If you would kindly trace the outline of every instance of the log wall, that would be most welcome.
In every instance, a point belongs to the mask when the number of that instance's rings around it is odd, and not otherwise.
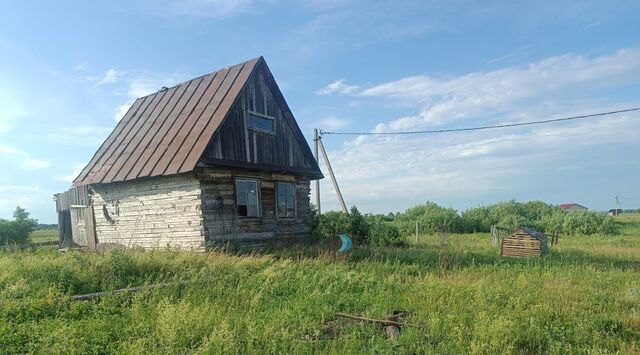
[[[298,239],[308,237],[310,233],[309,221],[310,181],[308,177],[262,172],[231,170],[206,169],[199,177],[202,184],[202,210],[204,221],[204,230],[207,241],[213,244],[231,242],[243,243],[254,246],[271,243],[275,240],[294,238]],[[235,181],[236,177],[258,179],[260,186],[260,209],[261,213],[259,217],[239,217],[236,212]],[[276,185],[277,181],[289,181],[295,183],[296,198],[295,196],[296,213],[294,218],[281,218],[276,215]]]
[[[155,248],[204,249],[204,231],[202,223],[201,196],[200,182],[192,174],[136,180],[102,185],[93,185],[93,207],[98,248],[109,246],[142,247],[149,249]]]

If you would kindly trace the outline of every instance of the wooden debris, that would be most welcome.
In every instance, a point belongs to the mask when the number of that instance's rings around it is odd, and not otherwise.
[[[384,329],[390,340],[397,342],[399,338],[400,334],[401,327],[410,325],[402,321],[402,320],[406,313],[399,311],[394,311],[392,314],[387,316],[383,319],[377,319],[353,315],[337,312],[336,316],[360,321],[373,323],[382,325]]]
[[[407,325],[408,324],[388,319],[376,319],[364,317],[337,312],[336,316],[352,319],[357,320],[368,322],[377,323],[385,325],[390,325],[399,327]]]
[[[109,291],[96,292],[94,293],[79,295],[73,295],[71,299],[80,301],[83,300],[88,300],[100,298],[109,295],[114,295],[127,292],[136,292],[154,289],[155,288],[174,286],[184,284],[187,282],[175,282],[173,283],[164,283],[148,285],[126,288]]]

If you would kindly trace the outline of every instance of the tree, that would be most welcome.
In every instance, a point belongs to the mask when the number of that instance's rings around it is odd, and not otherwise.
[[[3,245],[9,243],[24,243],[28,242],[29,236],[37,226],[38,224],[37,220],[30,218],[30,214],[25,209],[18,206],[13,215],[15,220],[11,221],[0,219],[0,244]]]

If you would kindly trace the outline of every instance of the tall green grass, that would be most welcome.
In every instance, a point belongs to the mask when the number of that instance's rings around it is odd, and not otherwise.
[[[622,219],[622,235],[609,237],[581,236],[563,238],[544,259],[500,259],[498,249],[491,244],[488,234],[452,235],[445,240],[437,236],[422,236],[418,242],[404,248],[356,247],[351,255],[339,258],[325,248],[296,248],[274,253],[237,256],[219,253],[117,251],[105,253],[58,252],[50,249],[0,253],[0,352],[93,353],[117,352],[122,353],[307,353],[317,351],[329,353],[611,353],[632,353],[640,351],[640,219]],[[402,329],[398,345],[388,340],[383,330],[375,326],[336,319],[335,311],[381,317],[395,310],[408,311],[407,321],[416,326]],[[111,295],[95,301],[71,301],[71,295],[170,281],[185,281],[189,283],[131,294]],[[327,339],[327,324],[339,330],[335,339]]]

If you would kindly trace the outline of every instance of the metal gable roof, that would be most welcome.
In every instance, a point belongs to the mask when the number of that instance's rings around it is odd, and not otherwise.
[[[165,88],[153,94],[137,99],[74,182],[75,186],[89,184],[105,183],[129,180],[145,177],[176,174],[190,171],[194,169],[213,135],[222,122],[256,66],[265,60],[260,57],[182,83],[170,88]]]

